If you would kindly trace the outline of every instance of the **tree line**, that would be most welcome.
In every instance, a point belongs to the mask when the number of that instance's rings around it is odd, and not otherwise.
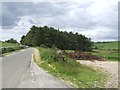
[[[44,26],[43,27],[39,26],[32,26],[27,34],[22,36],[21,39],[21,41],[20,42],[25,45],[32,46],[39,46],[43,45],[47,47],[51,47],[54,46],[60,49],[65,50],[74,50],[87,51],[91,51],[92,49],[93,42],[92,42],[90,38],[88,38],[83,35],[76,32],[77,33],[63,31],[59,31],[59,29],[56,29],[52,27]]]
[[[16,40],[13,38],[10,39],[5,41],[5,42],[10,43],[18,43],[17,40]]]

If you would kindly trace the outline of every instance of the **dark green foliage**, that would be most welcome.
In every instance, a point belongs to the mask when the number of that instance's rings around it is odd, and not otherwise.
[[[5,42],[10,43],[19,43],[17,41],[12,38],[10,39],[5,41]]]
[[[42,27],[32,26],[26,36],[24,34],[21,38],[21,41],[20,42],[25,45],[34,46],[39,46],[43,45],[47,47],[48,47],[52,48],[50,47],[55,46],[60,49],[65,50],[74,50],[87,51],[91,51],[92,49],[93,42],[92,44],[91,39],[84,36],[78,33],[69,32],[69,33],[65,31],[63,32],[64,31],[59,31],[59,28],[58,30],[53,28],[54,27],[50,27],[46,26]]]

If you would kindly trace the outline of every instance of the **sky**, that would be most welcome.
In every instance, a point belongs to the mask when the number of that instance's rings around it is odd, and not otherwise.
[[[0,16],[2,20],[2,22],[0,22],[0,29],[1,27],[0,34],[0,40],[4,40],[3,41],[11,38],[15,38],[19,42],[22,35],[26,35],[29,30],[30,27],[34,25],[38,26],[42,26],[46,25],[50,27],[53,27],[62,31],[66,31],[70,32],[71,31],[75,33],[76,32],[77,32],[91,38],[93,42],[94,41],[114,41],[118,40],[118,0],[72,0],[68,1],[64,0],[53,1],[47,0],[46,2],[44,1],[32,0],[34,1],[25,2],[19,1],[21,2],[15,1],[17,2],[3,2],[0,5],[2,8],[2,10],[0,10]]]

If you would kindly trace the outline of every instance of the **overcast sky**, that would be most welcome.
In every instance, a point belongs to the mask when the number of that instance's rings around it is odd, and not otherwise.
[[[0,11],[1,14],[0,15],[2,15],[2,23],[0,23],[0,27],[2,27],[2,36],[0,36],[1,41],[2,40],[6,40],[12,38],[14,38],[18,40],[19,41],[22,35],[24,35],[28,32],[30,27],[33,25],[43,26],[45,25],[56,28],[57,29],[58,28],[63,31],[68,31],[79,32],[79,33],[91,38],[94,41],[110,41],[117,40],[118,38],[118,0],[76,0],[64,2],[65,1],[59,2],[38,2],[35,0],[36,2],[2,2],[2,12]]]

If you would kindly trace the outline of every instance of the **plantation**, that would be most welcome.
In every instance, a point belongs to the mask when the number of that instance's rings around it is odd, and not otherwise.
[[[22,36],[21,39],[21,41],[20,41],[22,44],[35,47],[35,46],[39,46],[43,45],[50,48],[54,46],[60,49],[65,50],[74,50],[87,51],[91,51],[92,49],[93,41],[92,43],[91,39],[83,35],[76,32],[76,33],[71,32],[61,31],[58,29],[56,29],[52,27],[44,26],[45,27],[37,26],[32,26],[27,34]]]
[[[76,60],[70,59],[66,54],[62,53],[64,54],[59,54],[58,51],[60,51],[56,48],[46,48],[40,47],[39,49],[38,47],[40,54],[39,53],[40,59],[36,60],[35,56],[34,54],[34,59],[38,65],[53,75],[64,80],[69,83],[70,83],[74,86],[77,87],[86,88],[90,88],[103,87],[104,81],[106,76],[105,74],[100,72],[101,71],[97,71],[86,66],[84,66],[79,63]]]

